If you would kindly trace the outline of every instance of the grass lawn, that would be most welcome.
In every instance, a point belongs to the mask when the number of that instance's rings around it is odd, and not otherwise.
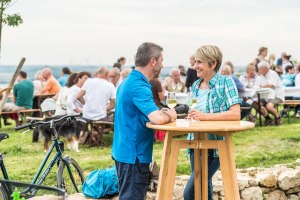
[[[288,124],[286,120],[282,126],[260,127],[247,131],[234,134],[233,140],[235,147],[235,155],[237,168],[258,167],[268,167],[276,164],[291,163],[300,157],[300,124],[296,123]],[[9,132],[10,138],[0,143],[0,150],[4,155],[4,161],[8,172],[11,179],[20,180],[30,182],[43,159],[44,155],[42,142],[36,143],[32,143],[32,134],[29,132],[23,135],[19,132],[12,131],[13,126],[1,128],[0,132]],[[113,165],[114,163],[111,157],[112,134],[105,135],[105,145],[102,147],[91,147],[80,145],[80,152],[78,153],[69,150],[65,150],[65,154],[70,156],[76,160],[84,171],[85,178],[92,170],[105,168]],[[177,175],[190,174],[190,166],[185,154],[185,149],[182,149],[179,156],[179,160],[177,168]],[[154,156],[159,166],[160,165],[163,143],[154,143]],[[55,179],[57,171],[56,165],[53,170],[48,176],[45,185],[55,185]]]

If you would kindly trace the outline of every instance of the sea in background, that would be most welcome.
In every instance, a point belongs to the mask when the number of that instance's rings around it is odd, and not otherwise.
[[[8,85],[17,67],[16,65],[0,65],[0,88],[2,88]],[[32,80],[34,80],[34,77],[37,72],[41,70],[46,66],[44,65],[24,65],[21,70],[27,72],[27,79]],[[76,72],[85,71],[91,72],[92,74],[100,67],[94,65],[88,66],[78,65],[74,65],[72,66],[68,66],[72,72]],[[171,66],[164,66],[162,70],[160,75],[160,79],[163,80],[168,76],[171,69],[177,67]],[[51,66],[50,68],[52,69],[53,73],[56,78],[60,78],[61,69],[67,65],[59,65],[57,66]],[[235,71],[238,75],[239,74],[245,71],[245,67],[237,66],[235,67]],[[107,67],[111,68],[111,65]],[[187,66],[186,69],[187,71]]]

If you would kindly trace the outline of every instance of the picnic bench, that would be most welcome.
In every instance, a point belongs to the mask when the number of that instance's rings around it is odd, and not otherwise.
[[[104,144],[103,137],[104,134],[108,134],[109,132],[113,131],[114,126],[114,122],[104,121],[103,121],[95,120],[97,121],[89,120],[86,124],[80,136],[79,141],[82,144],[87,144],[91,146],[96,146],[98,147]]]
[[[283,101],[282,105],[287,106],[288,111],[287,109],[288,115],[287,113],[288,119],[288,123],[290,123],[290,113],[292,107],[294,110],[294,116],[293,114],[294,121],[295,123],[296,114],[297,112],[296,107],[299,106],[300,106],[300,100],[287,100]]]
[[[19,119],[15,122],[17,123],[16,126],[20,126],[19,125],[27,122],[27,116],[33,113],[34,112],[41,112],[41,109],[24,109],[22,110],[10,111],[0,112],[0,128],[2,127],[2,123],[1,121],[2,115],[9,114],[18,114],[18,118],[19,116],[21,117],[21,121],[19,121]]]

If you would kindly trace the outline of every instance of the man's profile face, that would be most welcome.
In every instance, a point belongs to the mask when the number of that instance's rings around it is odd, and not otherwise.
[[[156,61],[153,67],[153,76],[154,78],[158,77],[161,70],[162,67],[163,69],[163,63],[162,65],[163,59],[163,54],[161,53],[159,58],[156,60],[154,61]]]

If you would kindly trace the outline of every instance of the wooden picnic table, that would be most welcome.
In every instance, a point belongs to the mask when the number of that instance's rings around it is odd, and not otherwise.
[[[155,125],[151,123],[147,123],[147,127],[153,129],[166,131],[162,156],[156,200],[167,200],[172,199],[172,195],[174,186],[178,156],[180,148],[190,148],[194,149],[195,198],[197,200],[206,200],[208,197],[208,149],[218,149],[222,176],[224,188],[225,198],[231,200],[240,200],[236,171],[232,139],[232,134],[235,132],[242,131],[254,128],[254,123],[246,121],[197,121],[193,120],[177,119],[176,122],[160,125]],[[192,132],[194,133],[194,140],[174,139],[173,136],[181,136]],[[224,136],[225,140],[208,140],[208,134],[214,134]]]

